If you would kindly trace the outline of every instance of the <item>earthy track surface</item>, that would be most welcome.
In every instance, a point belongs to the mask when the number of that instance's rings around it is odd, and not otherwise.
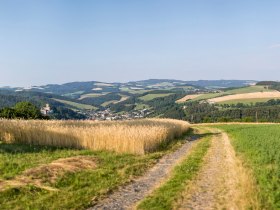
[[[174,167],[176,163],[186,156],[191,147],[192,143],[191,141],[187,141],[184,145],[174,152],[165,156],[150,170],[142,177],[136,180],[132,183],[124,187],[112,194],[107,198],[103,200],[99,203],[90,209],[92,210],[97,209],[106,209],[110,210],[115,209],[128,209],[133,207],[137,202],[141,200],[146,196],[165,179],[168,177],[169,173]]]
[[[177,209],[247,209],[249,197],[248,199],[247,195],[251,189],[249,182],[250,178],[235,155],[233,148],[226,133],[211,129],[212,132],[219,132],[212,138],[212,144],[205,158],[204,162],[205,162],[197,178],[188,188],[182,197],[181,202],[180,200]]]
[[[251,174],[243,166],[241,161],[237,158],[234,150],[226,133],[213,128],[198,127],[200,133],[210,132],[214,134],[212,139],[211,145],[204,159],[203,165],[196,178],[186,186],[186,190],[182,195],[175,205],[173,209],[197,209],[201,210],[216,209],[231,209],[235,210],[251,208],[256,203],[253,197],[255,188]],[[186,142],[182,147],[173,153],[166,156],[161,159],[158,164],[149,171],[142,177],[130,184],[113,193],[96,205],[89,209],[133,209],[137,203],[143,199],[168,178],[170,172],[179,161],[188,154],[193,142]]]

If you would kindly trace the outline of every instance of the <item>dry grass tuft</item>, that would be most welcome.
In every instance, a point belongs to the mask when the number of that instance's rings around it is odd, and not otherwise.
[[[167,119],[144,119],[142,120],[137,120],[114,122],[71,121],[35,121],[13,120],[0,120],[0,140],[1,140],[7,143],[18,143],[53,146],[77,148],[77,149],[106,150],[114,151],[122,153],[145,154],[145,153],[155,151],[161,143],[170,141],[183,135],[189,128],[189,124],[183,121]]]
[[[38,167],[26,170],[23,174],[11,180],[0,181],[0,191],[6,189],[10,187],[20,187],[31,184],[44,189],[49,190],[57,190],[55,189],[44,185],[45,182],[54,183],[58,178],[63,176],[66,173],[72,173],[84,170],[91,169],[95,169],[97,165],[96,163],[96,159],[92,157],[82,156],[73,157],[60,159],[59,159],[49,164],[45,164]]]

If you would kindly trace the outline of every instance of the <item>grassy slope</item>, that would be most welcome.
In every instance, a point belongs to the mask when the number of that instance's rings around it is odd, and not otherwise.
[[[58,99],[53,98],[53,100],[55,100],[62,103],[69,105],[78,109],[85,109],[94,110],[97,108],[91,105],[83,104],[82,104],[70,101]]]
[[[245,87],[234,89],[219,93],[210,93],[204,94],[192,100],[192,101],[205,100],[222,96],[227,95],[239,94],[246,93],[250,93],[264,91],[269,92],[276,91],[274,90],[268,90],[263,87],[265,86],[248,86],[250,87]]]
[[[244,99],[232,100],[216,103],[219,104],[230,104],[228,105],[240,103],[247,104],[249,105],[253,103],[254,104],[258,102],[266,102],[272,99],[259,98],[255,98],[257,99]]]
[[[173,208],[176,200],[185,189],[188,182],[193,179],[198,172],[201,167],[203,161],[203,157],[204,157],[210,145],[209,136],[200,141],[192,151],[190,155],[179,165],[175,167],[169,180],[156,190],[149,196],[140,203],[137,208],[140,209],[146,209],[148,210],[153,209],[157,209],[159,210],[164,209],[168,210]]]
[[[105,107],[109,105],[110,104],[118,102],[117,100],[110,100],[112,101],[107,101],[101,104],[101,106]]]
[[[142,89],[136,90],[135,90],[125,87],[119,89],[124,92],[128,92],[132,94],[141,94],[151,91],[149,90]]]
[[[99,199],[108,192],[129,181],[135,177],[141,175],[150,167],[163,155],[177,148],[181,143],[181,141],[174,141],[173,144],[163,146],[161,152],[154,153],[141,156],[125,154],[118,154],[111,152],[95,152],[87,150],[79,150],[59,148],[13,144],[0,144],[0,180],[11,179],[20,174],[27,169],[33,168],[41,164],[45,164],[57,159],[62,158],[80,155],[85,155],[97,157],[98,162],[98,167],[94,170],[86,170],[79,172],[66,174],[62,177],[54,184],[47,183],[52,187],[56,188],[60,191],[47,191],[33,186],[29,186],[18,188],[13,188],[0,193],[0,203],[1,209],[84,209],[89,207],[93,198]]]
[[[148,101],[156,98],[165,97],[170,95],[173,93],[163,93],[159,94],[148,94],[144,96],[138,98],[144,101]]]
[[[149,106],[150,105],[139,103],[141,104],[137,103],[136,104],[135,110],[139,110],[147,108],[146,109],[152,108]]]
[[[267,89],[266,90],[264,86],[248,86],[250,87],[246,87],[230,90],[226,91],[226,93],[231,94],[237,94],[248,93],[259,92],[263,91],[268,92],[273,92],[274,90]]]
[[[260,199],[260,204],[262,209],[279,209],[280,207],[280,140],[279,142],[280,136],[280,125],[223,125],[218,127],[226,131],[230,136],[232,140],[232,144],[237,152],[245,162],[247,166],[253,170],[258,186],[260,190],[259,195]]]
[[[199,96],[192,100],[190,101],[208,100],[207,99],[218,97],[226,94],[223,92],[219,93],[209,93],[203,94],[200,96]]]
[[[86,98],[94,98],[105,95],[106,94],[108,93],[88,93],[90,94],[85,94],[80,96],[79,100]]]

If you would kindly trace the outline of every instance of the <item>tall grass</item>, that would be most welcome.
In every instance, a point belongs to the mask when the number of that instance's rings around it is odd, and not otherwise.
[[[77,148],[81,149],[85,148],[93,150],[109,150],[123,153],[146,154],[144,153],[155,151],[161,143],[168,143],[168,142],[180,136],[189,129],[189,124],[186,122],[177,120],[165,119],[143,119],[145,120],[140,120],[113,122],[72,121],[38,121],[10,120],[0,120],[0,140],[6,142],[53,146]]]

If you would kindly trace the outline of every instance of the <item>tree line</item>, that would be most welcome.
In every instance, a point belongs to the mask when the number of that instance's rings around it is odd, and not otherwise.
[[[29,102],[18,102],[15,106],[11,107],[5,107],[1,109],[0,110],[0,118],[15,119],[48,119],[48,117],[42,115],[40,111],[36,106]]]

